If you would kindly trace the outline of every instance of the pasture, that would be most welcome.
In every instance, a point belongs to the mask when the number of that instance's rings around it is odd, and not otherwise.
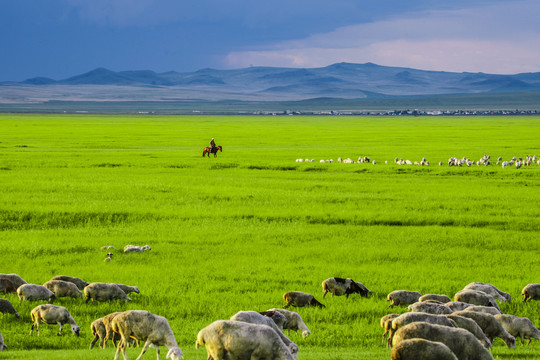
[[[206,359],[206,349],[195,350],[196,332],[217,319],[227,319],[239,310],[264,310],[285,305],[281,295],[290,289],[312,293],[326,308],[291,308],[300,314],[313,334],[307,338],[290,334],[299,347],[299,359],[390,359],[390,351],[382,343],[379,319],[390,312],[406,312],[405,308],[388,309],[386,294],[397,289],[453,295],[471,281],[488,282],[513,295],[512,304],[500,304],[502,312],[528,317],[540,327],[540,302],[522,303],[521,290],[527,284],[540,282],[540,165],[503,169],[499,166],[447,167],[446,162],[450,156],[478,159],[488,153],[494,159],[539,154],[540,117],[313,117],[99,116],[0,114],[0,215],[1,273],[17,273],[30,283],[42,284],[57,274],[76,276],[90,282],[113,282],[139,286],[141,294],[131,294],[132,302],[85,303],[82,299],[60,299],[55,304],[67,307],[81,328],[81,337],[75,337],[67,326],[62,337],[56,336],[58,325],[41,325],[41,336],[30,336],[30,310],[42,302],[19,302],[15,294],[0,295],[10,300],[21,315],[21,320],[7,314],[0,318],[0,331],[10,349],[0,355],[6,359],[113,359],[114,348],[88,350],[92,338],[89,325],[95,319],[115,311],[142,309],[167,317],[186,359]],[[374,294],[371,298],[322,296],[321,281],[332,276],[349,277],[366,285]],[[509,349],[497,338],[491,353],[498,359],[537,359],[540,355],[539,341]],[[362,154],[377,160],[378,164],[318,163],[319,159],[355,158]],[[223,149],[215,159],[200,156],[212,136]],[[425,156],[431,164],[428,168],[393,164],[395,156],[415,161]],[[125,254],[119,250],[128,244],[152,246],[150,252]],[[106,263],[102,245],[116,246],[112,261]],[[316,163],[295,163],[296,158],[315,158]],[[150,349],[142,359],[155,358],[155,349]],[[129,349],[128,356],[135,358],[141,349]]]

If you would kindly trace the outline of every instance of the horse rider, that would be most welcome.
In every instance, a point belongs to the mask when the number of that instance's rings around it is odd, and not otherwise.
[[[215,149],[216,149],[216,145],[214,141],[214,138],[212,138],[210,142],[210,153],[214,153]]]

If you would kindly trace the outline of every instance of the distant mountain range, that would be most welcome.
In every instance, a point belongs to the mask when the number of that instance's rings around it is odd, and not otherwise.
[[[111,100],[120,101],[132,100],[141,101],[193,100],[212,101],[232,100],[253,101],[294,101],[321,98],[354,99],[385,99],[395,97],[519,92],[540,90],[540,73],[524,73],[512,75],[501,75],[481,73],[461,73],[437,71],[428,71],[409,68],[381,66],[374,64],[337,63],[326,67],[310,68],[252,67],[234,70],[203,69],[198,71],[186,73],[171,72],[157,73],[149,70],[116,72],[102,68],[61,80],[37,77],[18,83],[8,82],[0,83],[0,102],[13,102],[58,100],[101,101]]]

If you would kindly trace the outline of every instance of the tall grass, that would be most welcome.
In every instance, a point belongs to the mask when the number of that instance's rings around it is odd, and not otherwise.
[[[314,335],[304,339],[292,334],[303,359],[389,359],[389,351],[381,343],[380,317],[396,309],[387,309],[386,294],[399,288],[452,295],[471,281],[487,281],[512,294],[513,304],[501,304],[502,311],[530,318],[538,326],[539,303],[520,303],[521,288],[540,279],[538,250],[540,167],[502,169],[498,167],[448,168],[434,165],[453,156],[479,158],[485,153],[506,158],[537,153],[540,124],[537,117],[453,118],[271,117],[181,117],[0,115],[0,188],[0,232],[3,273],[16,272],[29,282],[42,284],[56,274],[76,275],[90,282],[101,281],[137,285],[142,291],[129,303],[86,303],[81,299],[60,299],[57,303],[68,308],[82,329],[80,339],[66,331],[63,337],[56,336],[57,326],[42,325],[40,337],[30,337],[30,310],[39,303],[19,303],[14,295],[5,295],[22,315],[21,321],[7,314],[0,319],[0,329],[10,349],[5,358],[112,358],[113,349],[86,350],[92,338],[89,327],[92,320],[114,311],[142,308],[167,317],[186,358],[206,359],[206,351],[193,349],[197,331],[216,319],[226,319],[240,310],[263,310],[284,305],[281,294],[292,289],[310,292],[321,300],[321,281],[331,276],[352,277],[375,292],[372,298],[324,298],[325,309],[297,308]],[[534,359],[540,354],[540,343],[509,349],[498,339],[492,351],[495,356]],[[126,244],[151,245],[152,251],[141,254],[115,253],[112,263],[105,263],[101,245],[113,245],[120,250]],[[295,158],[335,159],[368,155],[380,164],[295,163]],[[202,149],[213,136],[225,150],[215,158],[201,158]],[[424,168],[393,165],[395,156],[417,160],[427,156],[432,165]],[[139,350],[128,349],[131,357]]]

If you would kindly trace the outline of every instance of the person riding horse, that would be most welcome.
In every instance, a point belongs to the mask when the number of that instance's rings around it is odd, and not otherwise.
[[[210,142],[210,153],[215,153],[217,152],[216,145],[214,141],[214,138],[212,138]]]

